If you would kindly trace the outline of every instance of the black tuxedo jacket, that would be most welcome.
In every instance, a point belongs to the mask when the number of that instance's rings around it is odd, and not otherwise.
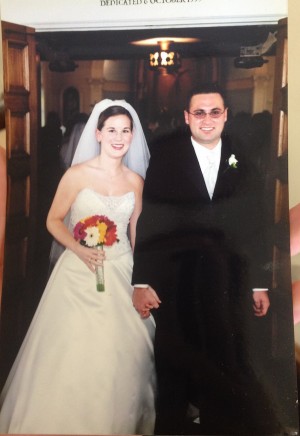
[[[228,140],[223,138],[220,165],[213,198],[210,199],[205,183],[190,137],[182,135],[174,135],[158,146],[152,155],[146,177],[143,196],[143,209],[137,225],[137,237],[134,256],[133,284],[142,283],[150,284],[160,296],[167,289],[178,285],[178,272],[188,257],[206,258],[206,269],[221,261],[224,268],[226,263],[227,277],[234,282],[235,292],[250,293],[253,287],[270,287],[270,265],[271,253],[267,238],[267,228],[263,187],[257,173],[248,160],[239,155],[238,151],[234,152]],[[238,161],[236,169],[229,165],[229,157],[234,153]],[[217,267],[214,273],[218,274]]]
[[[175,386],[176,398],[199,405],[201,421],[211,431],[216,430],[215,434],[241,434],[244,425],[255,430],[265,426],[271,428],[277,420],[248,411],[255,410],[259,402],[260,410],[267,411],[269,400],[265,401],[263,389],[252,375],[253,357],[258,355],[258,343],[262,344],[264,359],[268,352],[270,343],[267,317],[255,318],[253,314],[252,287],[270,287],[271,273],[271,249],[268,242],[261,180],[247,158],[243,158],[224,138],[222,142],[221,161],[213,197],[210,199],[190,137],[175,136],[158,145],[152,155],[145,182],[143,197],[143,209],[137,225],[137,237],[134,255],[133,284],[149,284],[155,289],[162,301],[158,309],[152,311],[156,321],[155,353],[157,374],[159,383],[158,422],[167,420],[161,411],[169,410],[176,416],[181,416],[179,411],[170,408],[172,394],[163,394],[168,386]],[[230,167],[228,159],[234,153],[238,161],[237,168]],[[232,432],[232,426],[239,431]]]

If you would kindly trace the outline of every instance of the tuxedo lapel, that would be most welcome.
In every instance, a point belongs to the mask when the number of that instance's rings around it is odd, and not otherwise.
[[[231,167],[229,163],[229,159],[232,153],[230,148],[226,141],[223,141],[222,144],[221,156],[219,169],[213,196],[213,200],[222,197],[226,197],[232,194],[235,190],[238,178],[239,178],[239,167],[235,168]]]
[[[186,160],[187,175],[189,183],[193,185],[193,187],[197,190],[199,195],[209,198],[204,178],[192,143],[189,141],[183,154],[183,159]]]

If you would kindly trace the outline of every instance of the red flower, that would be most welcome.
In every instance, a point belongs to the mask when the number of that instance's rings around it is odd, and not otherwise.
[[[78,222],[74,228],[73,232],[76,240],[82,240],[86,237],[86,233],[85,230],[86,226],[85,223],[80,221],[81,222]]]
[[[112,222],[110,222],[110,224],[108,226],[105,237],[105,241],[104,244],[108,246],[110,246],[117,241],[118,241],[117,236],[117,226]]]
[[[101,223],[103,216],[95,215],[94,216],[88,217],[83,220],[82,220],[85,224],[86,227],[90,227],[97,226],[100,221]]]

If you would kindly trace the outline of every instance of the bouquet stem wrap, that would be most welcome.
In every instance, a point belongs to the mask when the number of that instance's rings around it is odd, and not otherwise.
[[[104,292],[105,290],[104,270],[104,265],[103,264],[100,266],[96,266],[96,288],[98,292]],[[103,245],[101,245],[97,247],[98,249],[103,251]]]

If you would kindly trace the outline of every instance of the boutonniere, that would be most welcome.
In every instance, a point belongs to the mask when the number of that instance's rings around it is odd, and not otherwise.
[[[237,168],[238,161],[235,156],[235,154],[231,154],[231,155],[228,160],[228,163],[231,168]]]

